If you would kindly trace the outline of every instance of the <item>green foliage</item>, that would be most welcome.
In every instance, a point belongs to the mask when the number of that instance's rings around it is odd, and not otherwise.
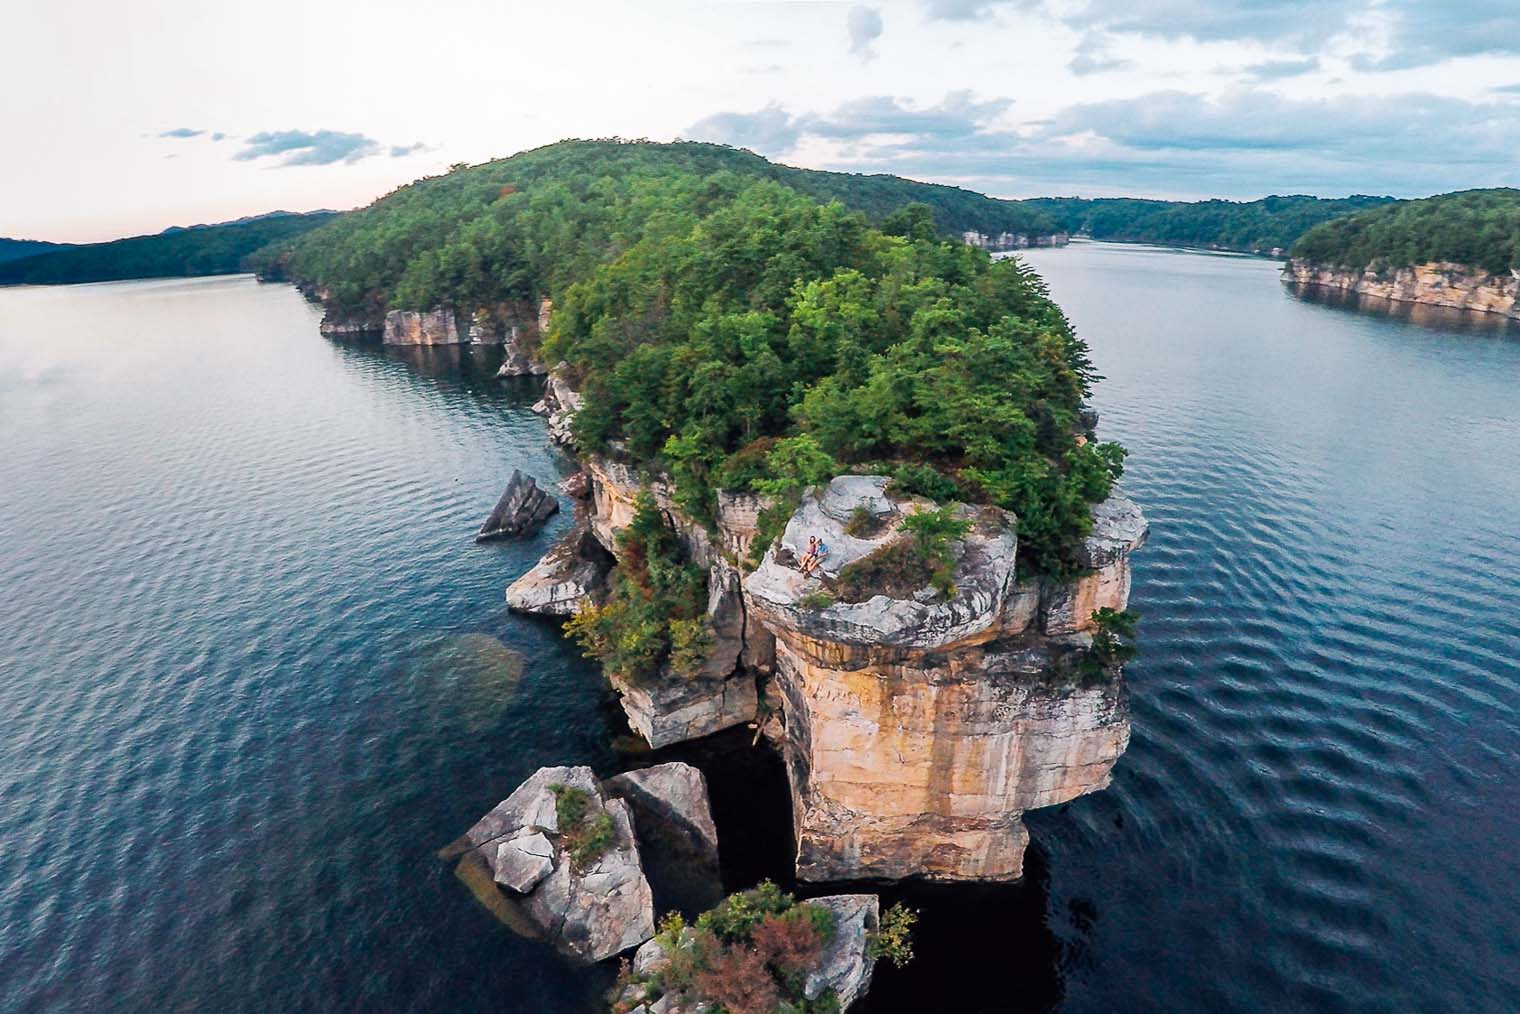
[[[1053,574],[1071,566],[1089,521],[1089,504],[1105,496],[1118,460],[1076,445],[1082,403],[1096,377],[1084,344],[1028,266],[933,236],[929,220],[946,230],[1040,231],[1053,223],[1021,205],[884,177],[808,173],[774,165],[747,152],[701,144],[567,142],[413,184],[302,239],[288,258],[290,273],[327,289],[335,303],[358,311],[451,304],[468,308],[511,297],[552,296],[556,308],[542,354],[564,367],[584,397],[572,434],[581,450],[621,454],[670,474],[682,512],[712,525],[718,490],[753,491],[791,502],[804,488],[850,470],[901,475],[903,485],[945,499],[993,503],[1018,513],[1025,564]],[[625,643],[610,642],[598,611],[575,621],[597,655],[622,658],[641,671],[668,647],[661,614],[611,597],[627,617]],[[762,556],[779,530],[769,517],[753,556]],[[868,225],[890,217],[891,236]]]
[[[141,278],[227,274],[251,269],[248,260],[271,243],[286,243],[334,219],[331,213],[273,215],[245,222],[189,228],[95,244],[62,247],[0,263],[0,284],[63,284]]]
[[[599,660],[607,674],[635,683],[648,682],[667,670],[677,675],[694,676],[712,646],[712,636],[705,623],[707,596],[705,571],[686,562],[684,549],[646,490],[639,494],[631,524],[618,535],[618,564],[610,576],[608,594],[602,602],[585,608],[565,624],[565,630],[579,641],[586,655]]]
[[[1094,629],[1092,644],[1082,662],[1082,667],[1085,674],[1092,676],[1122,665],[1135,656],[1137,649],[1134,643],[1139,617],[1136,612],[1128,610],[1118,611],[1108,607],[1103,607],[1092,614]]]
[[[921,511],[908,515],[900,525],[900,530],[912,536],[914,549],[930,570],[930,582],[943,597],[950,598],[956,593],[953,578],[954,557],[952,544],[966,535],[973,525],[970,520],[956,517],[952,507],[945,506],[934,509]]]
[[[868,954],[875,958],[889,961],[896,967],[901,968],[910,962],[913,956],[912,943],[912,929],[918,918],[917,912],[899,902],[881,913],[878,928],[867,940]]]
[[[1293,247],[1292,256],[1313,262],[1354,269],[1375,268],[1397,268],[1438,261],[1454,262],[1499,275],[1520,267],[1520,189],[1491,189],[1459,192],[1375,209],[1320,225],[1306,233]]]
[[[835,596],[827,592],[818,591],[806,594],[798,600],[798,605],[805,609],[824,609],[833,605],[836,600]]]
[[[713,908],[699,916],[696,925],[698,929],[711,933],[724,942],[749,941],[754,929],[766,915],[780,915],[796,905],[794,897],[769,880],[764,880],[754,888],[730,895]]]
[[[836,580],[835,589],[839,600],[850,603],[863,602],[878,594],[906,600],[935,579],[935,567],[916,548],[911,540],[896,540],[878,548],[871,553],[842,567]]]
[[[1274,196],[1251,202],[1218,201],[1178,202],[1124,198],[1039,198],[1022,202],[1057,219],[1067,231],[1100,240],[1149,243],[1259,253],[1289,249],[1306,231],[1320,223],[1392,202],[1393,198],[1356,195],[1338,200],[1296,195]]]
[[[598,806],[593,813],[593,796],[585,790],[554,783],[548,788],[555,798],[558,833],[575,869],[579,872],[589,868],[615,843],[615,831],[611,816]]]
[[[881,528],[881,521],[871,509],[864,505],[859,505],[852,510],[850,517],[844,527],[845,532],[853,537],[860,538],[868,538],[876,534]]]

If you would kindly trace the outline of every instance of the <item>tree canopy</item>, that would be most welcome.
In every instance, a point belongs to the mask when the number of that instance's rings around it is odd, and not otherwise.
[[[1307,233],[1294,245],[1291,255],[1317,263],[1355,269],[1377,266],[1397,268],[1438,261],[1455,262],[1496,274],[1520,267],[1520,189],[1468,190],[1376,209],[1320,225]]]
[[[1332,199],[1297,195],[1275,196],[1252,202],[1217,200],[1182,202],[1121,198],[1036,198],[1023,203],[1053,215],[1070,233],[1081,233],[1097,240],[1150,243],[1256,253],[1286,250],[1308,229],[1321,222],[1391,202],[1392,198],[1360,196]]]
[[[683,509],[710,523],[719,490],[754,491],[783,497],[844,471],[891,474],[910,492],[1000,505],[1018,513],[1022,551],[1035,568],[1055,574],[1075,568],[1077,541],[1090,529],[1090,504],[1106,496],[1123,451],[1081,439],[1081,407],[1095,376],[1088,354],[1039,278],[1018,259],[998,260],[958,241],[942,241],[927,222],[940,211],[930,200],[882,216],[893,235],[873,227],[869,215],[734,164],[758,157],[711,145],[570,142],[418,183],[301,239],[277,262],[345,307],[470,307],[510,297],[550,296],[556,306],[543,354],[562,367],[584,396],[573,437],[582,450],[623,455],[673,476]]]

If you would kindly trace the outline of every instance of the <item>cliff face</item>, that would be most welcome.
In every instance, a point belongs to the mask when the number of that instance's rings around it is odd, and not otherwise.
[[[999,252],[1019,249],[1066,246],[1070,240],[1069,234],[1064,232],[1049,234],[1030,234],[1006,232],[994,235],[972,230],[962,232],[962,238],[965,243],[993,252]]]
[[[1118,496],[1094,508],[1094,531],[1084,544],[1085,576],[1063,583],[1022,578],[1017,572],[1016,518],[995,508],[959,508],[974,527],[955,547],[954,595],[946,600],[927,587],[900,599],[879,593],[851,603],[838,597],[841,568],[905,537],[897,530],[902,518],[928,502],[891,494],[883,477],[842,476],[804,500],[754,573],[741,573],[763,504],[757,497],[723,497],[715,533],[681,515],[665,482],[612,460],[585,460],[591,491],[590,532],[614,553],[617,532],[630,522],[639,490],[648,489],[695,561],[709,570],[709,616],[716,644],[700,677],[669,677],[653,687],[618,687],[631,724],[656,747],[755,720],[784,754],[792,790],[798,875],[808,881],[919,877],[947,880],[1015,880],[1022,874],[1024,810],[1057,804],[1104,787],[1129,738],[1127,695],[1119,672],[1087,673],[1078,666],[1091,642],[1091,615],[1099,607],[1124,608],[1130,589],[1129,555],[1147,537],[1148,525],[1136,505]],[[576,396],[553,377],[540,409],[551,416],[551,432],[566,433]],[[824,538],[832,552],[815,576],[803,576],[796,562],[813,534]],[[845,528],[861,508],[876,519],[873,533],[854,536]]]
[[[1370,267],[1364,270],[1344,269],[1293,258],[1283,269],[1283,280],[1291,284],[1341,290],[1398,302],[1411,302],[1479,312],[1501,314],[1520,320],[1520,272],[1495,275],[1456,263],[1436,262],[1396,269]]]

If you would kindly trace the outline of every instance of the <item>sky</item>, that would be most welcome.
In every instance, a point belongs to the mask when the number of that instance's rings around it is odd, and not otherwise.
[[[6,59],[1,64],[0,235],[81,243],[270,211],[358,207],[411,180],[571,137],[684,138],[729,143],[796,166],[902,174],[1008,197],[1059,195],[1253,199],[1273,193],[1426,195],[1471,187],[1520,186],[1520,0],[951,0],[526,3],[507,0],[216,3],[205,0],[8,0],[4,14]]]

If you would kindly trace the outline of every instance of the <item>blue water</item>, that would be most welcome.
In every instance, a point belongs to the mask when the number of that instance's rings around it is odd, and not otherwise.
[[[321,339],[315,312],[290,289],[229,277],[0,292],[0,1010],[591,1010],[602,984],[492,921],[433,854],[540,764],[581,762],[612,771],[616,715],[598,678],[545,624],[508,615],[500,594],[569,519],[528,543],[475,546],[470,537],[515,466],[549,481],[569,466],[546,447],[531,385],[495,382],[491,354],[406,355]],[[924,914],[915,967],[880,975],[871,1011],[957,1009],[1509,1009],[1520,984],[1520,620],[1512,606],[1520,544],[1520,336],[1495,327],[1417,324],[1294,300],[1266,262],[1097,244],[1030,255],[1096,353],[1103,432],[1132,450],[1125,485],[1152,516],[1153,538],[1137,559],[1133,605],[1143,613],[1143,655],[1130,667],[1134,738],[1109,790],[1031,817],[1030,878],[1017,888],[908,889]],[[724,845],[749,871],[780,868],[784,857],[731,832]],[[729,776],[725,795],[743,801],[749,785]]]

